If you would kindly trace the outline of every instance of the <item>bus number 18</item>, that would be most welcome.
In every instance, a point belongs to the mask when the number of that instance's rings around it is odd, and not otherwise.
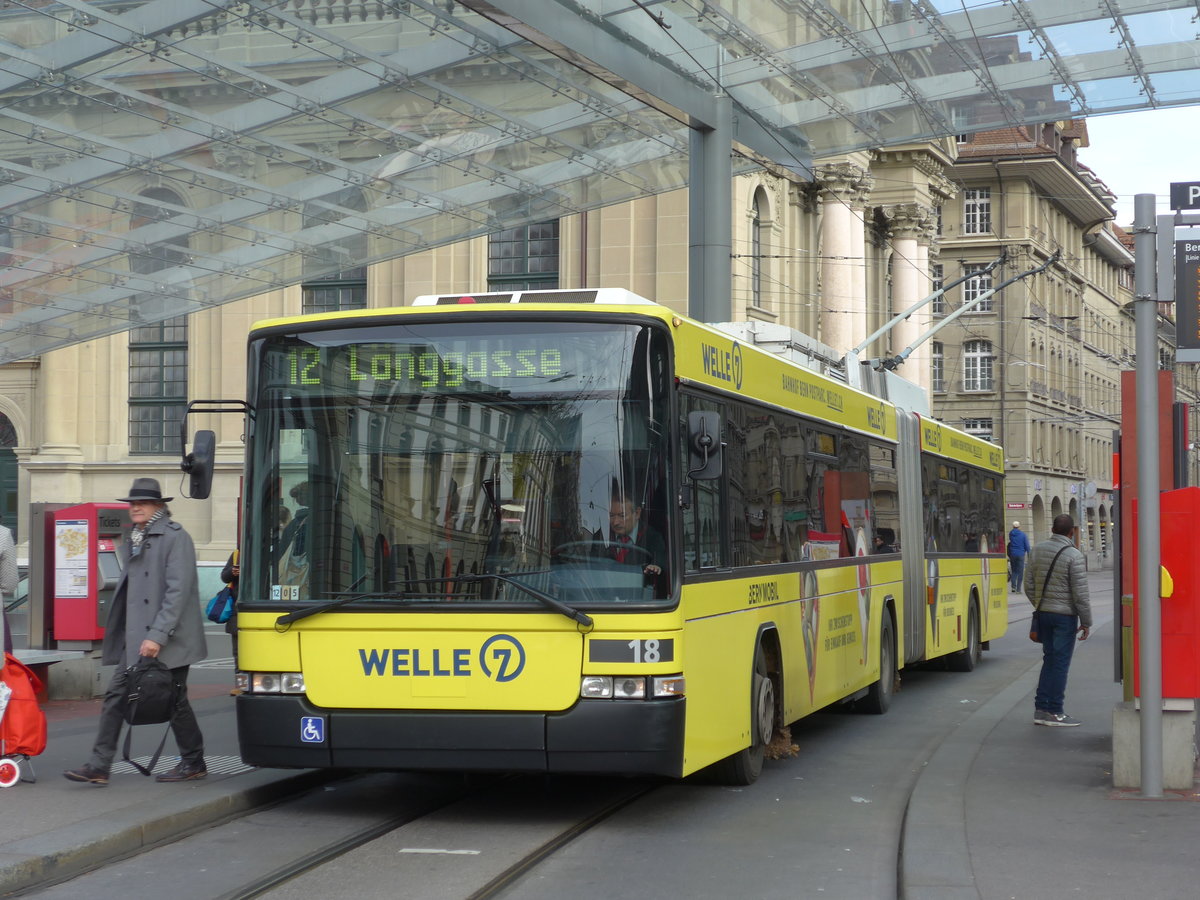
[[[627,646],[633,651],[633,663],[657,663],[661,661],[661,656],[658,639],[639,640],[635,639],[630,641]]]

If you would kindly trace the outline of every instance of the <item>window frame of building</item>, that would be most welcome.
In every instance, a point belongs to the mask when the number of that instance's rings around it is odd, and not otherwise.
[[[160,322],[133,328],[129,331],[128,430],[129,451],[131,455],[160,455],[179,452],[180,424],[187,406],[189,353],[187,316],[178,316]]]
[[[987,441],[994,442],[994,419],[991,417],[978,417],[976,418],[967,418],[963,419],[963,430],[968,433]]]
[[[991,188],[968,188],[963,190],[963,234],[990,234],[992,229],[991,220]]]
[[[551,290],[559,287],[560,267],[560,231],[558,218],[504,230],[488,235],[488,287],[490,291]]]
[[[962,346],[963,360],[963,392],[985,392],[995,390],[994,363],[993,345],[990,341],[981,338],[965,342]]]
[[[752,308],[765,309],[763,290],[764,273],[763,269],[766,250],[769,242],[766,238],[766,232],[770,226],[766,212],[766,201],[765,192],[760,188],[754,192],[752,203],[750,281],[750,301]]]
[[[990,271],[982,271],[987,268],[986,264],[963,264],[963,274],[975,273],[962,284],[962,302],[964,306],[972,303],[981,295],[992,289],[993,283]],[[994,312],[994,294],[967,310],[966,314]]]
[[[302,295],[302,314],[309,314],[359,309],[367,309],[367,268],[363,266],[343,271],[321,278],[307,281],[301,285]]]
[[[930,273],[932,292],[936,292],[942,289],[944,282],[944,265],[940,263],[930,264]],[[945,315],[947,312],[944,293],[932,301],[931,308],[932,315]]]
[[[187,315],[181,315],[131,328],[128,333],[127,368],[127,437],[130,455],[160,455],[179,452],[180,425],[187,407],[189,363],[189,332]],[[147,275],[184,263],[191,240],[185,236],[171,241],[148,245],[143,252],[131,254],[129,264],[134,274]],[[169,215],[160,204],[187,209],[185,198],[169,187],[152,187],[141,192],[132,206],[129,225],[131,230],[161,220]]]
[[[944,375],[945,369],[944,361],[945,359],[943,342],[933,341],[931,345],[931,390],[935,392],[944,392],[946,388]]]
[[[301,285],[301,309],[303,314],[335,312],[367,308],[367,267],[363,265],[321,275],[318,267],[313,274],[306,272]],[[336,208],[364,213],[369,207],[368,199],[360,188],[348,186],[325,198],[326,203]],[[342,239],[340,250],[346,259],[363,259],[367,254],[366,234],[358,233]],[[330,214],[324,203],[309,203],[303,209],[303,224],[306,229],[324,223]]]

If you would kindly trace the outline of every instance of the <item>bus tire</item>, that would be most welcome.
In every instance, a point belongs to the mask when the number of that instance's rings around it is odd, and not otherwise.
[[[894,693],[897,672],[896,655],[891,618],[885,611],[879,633],[879,679],[867,689],[867,694],[854,704],[856,709],[869,714],[881,715],[887,712],[891,704]]]
[[[969,672],[974,670],[981,658],[982,648],[980,636],[980,624],[977,603],[972,601],[968,615],[967,641],[965,648],[957,652],[949,659],[949,668],[954,671]]]
[[[742,786],[752,784],[758,778],[762,771],[766,748],[773,738],[776,713],[775,687],[774,682],[768,673],[764,654],[761,647],[757,650],[752,678],[751,709],[751,745],[716,763],[712,773],[717,783]]]

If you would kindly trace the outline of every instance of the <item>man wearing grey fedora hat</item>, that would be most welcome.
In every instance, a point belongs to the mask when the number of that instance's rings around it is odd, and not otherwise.
[[[130,504],[131,532],[122,547],[122,570],[110,604],[102,646],[102,664],[117,666],[102,704],[98,732],[89,761],[78,768],[63,772],[68,780],[106,786],[124,718],[125,685],[129,669],[142,657],[156,657],[170,669],[180,689],[179,701],[169,723],[180,751],[180,763],[171,771],[157,775],[157,782],[182,782],[206,777],[203,736],[185,691],[189,666],[207,657],[199,599],[195,546],[189,534],[171,518],[167,503],[174,497],[163,497],[158,480],[136,477],[127,497],[117,499]]]

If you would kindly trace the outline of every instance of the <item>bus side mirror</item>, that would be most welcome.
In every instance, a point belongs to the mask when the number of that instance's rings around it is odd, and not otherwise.
[[[189,498],[194,499],[206,499],[210,496],[215,458],[215,432],[208,430],[200,430],[196,432],[192,452],[186,455],[181,463],[181,469],[189,475]]]
[[[722,473],[722,443],[720,439],[721,427],[720,414],[714,411],[693,411],[688,413],[688,443],[689,469],[686,476],[690,480],[710,480],[718,478]]]

